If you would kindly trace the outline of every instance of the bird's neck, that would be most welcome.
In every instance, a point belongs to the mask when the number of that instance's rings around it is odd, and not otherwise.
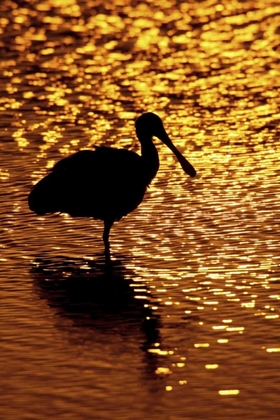
[[[149,140],[145,139],[145,141],[141,141],[141,139],[139,139],[141,143],[141,153],[143,160],[145,173],[147,177],[147,185],[149,184],[156,175],[157,172],[159,168],[159,159],[157,150],[153,142],[151,137]]]

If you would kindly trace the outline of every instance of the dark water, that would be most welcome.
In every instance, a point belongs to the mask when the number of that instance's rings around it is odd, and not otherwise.
[[[1,299],[0,314],[1,350],[0,354],[1,372],[0,414],[3,419],[137,419],[278,419],[280,414],[279,267],[279,97],[279,62],[280,6],[278,1],[210,1],[188,2],[169,0],[146,2],[118,0],[114,2],[68,0],[16,1],[2,0],[0,6],[0,90],[0,145]],[[171,138],[198,171],[196,179],[188,179],[164,145],[156,141],[162,166],[140,207],[113,227],[111,237],[113,263],[110,269],[104,266],[101,222],[60,215],[37,217],[29,211],[26,200],[30,188],[59,159],[80,149],[102,144],[139,150],[134,131],[134,119],[145,110],[160,114]]]

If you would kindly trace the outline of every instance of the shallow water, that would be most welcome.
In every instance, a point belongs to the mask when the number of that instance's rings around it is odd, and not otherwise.
[[[15,2],[3,0],[0,5],[1,90],[0,101],[0,182],[1,262],[0,353],[1,373],[0,414],[3,419],[114,419],[230,419],[278,419],[280,414],[279,389],[280,384],[279,301],[279,171],[279,28],[280,6],[278,1],[214,1],[185,2],[170,0],[140,2],[120,0],[114,2],[66,0],[30,1]],[[60,215],[38,217],[29,211],[26,199],[31,187],[59,159],[81,149],[101,144],[140,150],[133,130],[136,117],[147,110],[158,113],[173,141],[196,168],[198,175],[193,179],[187,178],[169,151],[156,140],[162,166],[138,209],[114,225],[111,235],[112,265],[110,269],[104,266],[101,222]]]

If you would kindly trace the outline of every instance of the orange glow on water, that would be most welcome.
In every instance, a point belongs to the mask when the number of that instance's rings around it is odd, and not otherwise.
[[[271,408],[279,409],[279,243],[279,28],[280,7],[277,1],[204,0],[200,1],[157,0],[144,2],[125,0],[106,2],[99,0],[28,0],[21,2],[2,0],[0,4],[0,67],[1,157],[0,164],[1,274],[1,298],[0,326],[4,344],[0,355],[5,379],[3,417],[19,418],[25,405],[26,417],[39,418],[42,414],[42,395],[49,395],[51,403],[46,406],[46,417],[56,416],[59,409],[68,419],[91,418],[99,406],[117,413],[125,420],[131,418],[131,406],[135,407],[135,418],[145,418],[148,406],[151,420],[162,419],[167,412],[175,418],[214,418],[222,408],[225,418],[263,419],[269,417]],[[46,174],[59,159],[77,151],[100,145],[130,149],[140,154],[140,146],[135,134],[134,120],[145,111],[156,112],[162,119],[167,132],[178,148],[195,166],[198,176],[192,180],[185,177],[171,152],[156,139],[160,160],[160,169],[139,208],[114,225],[111,239],[113,267],[111,276],[102,269],[102,224],[91,220],[73,218],[66,214],[36,218],[28,209],[26,199],[31,186]]]

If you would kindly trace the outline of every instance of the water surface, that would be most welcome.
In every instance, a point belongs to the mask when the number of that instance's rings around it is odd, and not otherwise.
[[[142,2],[126,0],[112,2],[72,0],[19,1],[2,0],[0,7],[0,113],[0,144],[1,300],[0,319],[1,341],[1,419],[58,419],[135,420],[145,418],[171,420],[196,419],[278,419],[280,414],[279,337],[279,160],[279,27],[280,7],[278,1],[226,1],[209,0],[190,2],[167,0]],[[102,144],[140,151],[134,132],[134,120],[145,110],[158,113],[173,141],[197,169],[196,179],[187,178],[167,148],[156,139],[162,165],[141,206],[114,226],[111,234],[112,268],[104,266],[101,222],[84,219],[74,219],[66,215],[38,217],[29,211],[26,199],[31,187],[61,158],[79,150]]]

